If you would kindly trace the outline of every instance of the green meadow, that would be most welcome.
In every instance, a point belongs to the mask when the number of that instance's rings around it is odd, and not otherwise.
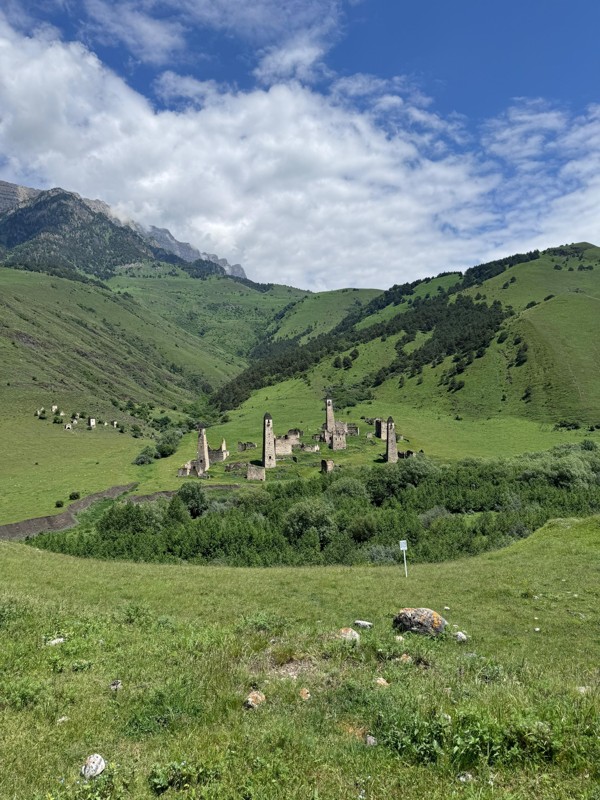
[[[600,778],[600,639],[596,615],[600,594],[600,520],[556,520],[508,549],[438,565],[411,565],[406,579],[401,568],[232,569],[82,561],[0,541],[0,795],[7,800],[72,800],[84,798],[327,798],[502,798],[506,800],[594,800]],[[447,634],[439,640],[408,634],[397,641],[391,618],[403,606],[430,606],[448,618]],[[108,764],[103,777],[82,785],[78,770],[88,755],[99,752]],[[340,641],[337,631],[359,619],[374,622],[355,645]],[[244,700],[252,689],[264,693],[266,701],[254,710],[244,710]],[[468,635],[466,644],[454,640],[457,629]],[[122,681],[119,691],[109,689],[114,680]]]

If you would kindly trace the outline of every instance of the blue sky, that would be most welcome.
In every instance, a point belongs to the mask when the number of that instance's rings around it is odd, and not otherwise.
[[[600,162],[599,48],[600,6],[585,0],[523,0],[410,3],[400,0],[112,0],[5,0],[0,16],[0,178],[42,188],[57,185],[110,202],[122,216],[169,228],[178,237],[244,265],[250,277],[318,289],[352,285],[380,287],[528,249],[584,239],[599,242]]]

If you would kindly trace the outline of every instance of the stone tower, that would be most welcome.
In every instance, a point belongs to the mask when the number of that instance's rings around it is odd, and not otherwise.
[[[275,445],[275,440],[272,417],[269,413],[266,413],[264,417],[263,426],[263,468],[273,468],[276,466]]]
[[[198,438],[197,463],[197,471],[198,475],[201,475],[208,471],[210,464],[206,432],[206,428],[200,428]]]
[[[333,404],[332,400],[328,398],[326,401],[326,430],[331,433],[335,431],[335,420],[334,415]]]
[[[394,419],[390,416],[387,421],[386,459],[387,463],[396,463],[398,460],[398,454]]]

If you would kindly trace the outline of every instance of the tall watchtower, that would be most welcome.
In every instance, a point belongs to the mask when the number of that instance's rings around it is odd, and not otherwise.
[[[201,475],[208,471],[210,464],[206,432],[206,428],[200,428],[198,438],[197,463],[197,467],[196,467],[198,475]]]
[[[276,466],[275,443],[275,439],[273,427],[273,422],[271,414],[267,413],[264,415],[263,426],[263,466],[265,469],[269,468],[273,468]]]
[[[326,401],[326,430],[332,434],[335,430],[335,420],[334,415],[333,404],[332,400],[328,398]]]
[[[386,459],[387,463],[397,463],[398,459],[397,440],[396,442],[395,424],[393,418],[390,416],[387,421]]]

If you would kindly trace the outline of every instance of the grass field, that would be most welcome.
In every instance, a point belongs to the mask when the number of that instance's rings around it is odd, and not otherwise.
[[[600,598],[600,520],[557,521],[507,549],[468,560],[436,565],[409,565],[408,580],[398,568],[227,569],[80,561],[19,545],[0,542],[0,796],[6,800],[76,798],[148,798],[159,795],[186,798],[398,798],[485,798],[558,800],[597,799],[600,756],[600,639],[596,612]],[[440,641],[409,634],[397,642],[390,618],[403,606],[430,606],[447,616],[450,634]],[[78,768],[92,751],[109,761],[106,777],[87,787],[77,786]],[[356,647],[336,639],[337,631],[359,617],[375,623]],[[253,688],[264,692],[267,701],[255,711],[244,711],[243,700]],[[459,628],[468,634],[467,644],[459,645],[451,634]],[[112,693],[108,684],[121,679],[123,689]],[[377,746],[366,747],[366,734],[375,735]],[[305,687],[311,695],[305,702],[298,695]],[[56,637],[64,637],[62,644],[48,645]]]
[[[287,312],[283,318],[272,326],[268,332],[274,332],[273,338],[276,340],[295,337],[303,334],[299,340],[301,344],[322,333],[329,331],[345,318],[350,312],[359,309],[381,293],[378,289],[342,289],[333,291],[310,294],[300,300]]]

